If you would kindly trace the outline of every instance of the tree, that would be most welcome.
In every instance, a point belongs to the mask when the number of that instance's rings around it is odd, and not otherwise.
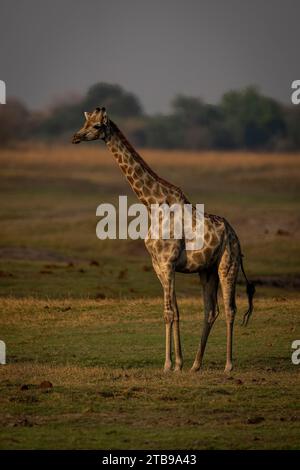
[[[98,106],[103,106],[108,108],[109,114],[115,117],[135,117],[140,116],[143,114],[141,105],[137,97],[133,94],[126,91],[118,85],[105,83],[97,83],[88,89],[87,94],[82,103],[83,111],[89,111]]]
[[[102,106],[107,107],[109,114],[112,118],[124,120],[133,117],[138,117],[142,116],[142,108],[137,98],[132,94],[127,92],[117,85],[113,85],[105,83],[98,83],[89,88],[86,95],[81,100],[77,100],[73,103],[68,101],[61,103],[52,109],[47,117],[43,121],[37,131],[38,135],[49,137],[55,136],[56,138],[65,134],[73,132],[82,126],[84,120],[83,115],[84,111],[91,111],[98,106]]]
[[[172,107],[174,114],[178,117],[180,117],[185,124],[189,124],[205,126],[209,126],[215,121],[219,119],[219,114],[217,106],[210,105],[205,103],[199,98],[192,97],[188,97],[183,95],[177,95],[172,103]]]
[[[201,99],[193,97],[188,97],[183,95],[179,95],[172,101],[173,116],[175,117],[174,121],[180,129],[182,137],[181,145],[183,148],[194,149],[210,148],[214,146],[215,132],[214,132],[220,121],[220,114],[217,106],[204,103]],[[174,129],[174,133],[179,131]]]
[[[146,126],[145,133],[145,144],[147,147],[154,148],[172,149],[177,148],[184,148],[183,129],[180,122],[175,115],[163,115],[159,114],[152,117],[148,119]]]
[[[286,139],[284,143],[284,149],[291,150],[295,150],[300,149],[300,106],[291,105],[291,106],[285,109],[285,117],[287,129],[286,134]]]
[[[272,140],[284,135],[286,127],[283,112],[281,107],[275,100],[261,95],[255,87],[249,87],[241,91],[232,91],[225,94],[221,101],[220,110],[222,114],[224,123],[224,127],[231,136],[234,148],[245,148],[252,149],[265,148],[272,144]]]
[[[23,103],[16,99],[9,99],[6,104],[0,106],[0,146],[14,145],[17,142],[21,140],[27,138],[30,124],[30,113],[26,107]]]

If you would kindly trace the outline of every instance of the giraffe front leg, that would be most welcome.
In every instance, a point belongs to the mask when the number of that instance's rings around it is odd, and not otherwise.
[[[174,304],[168,302],[167,307],[164,312],[164,316],[166,325],[166,356],[165,360],[164,371],[169,371],[172,367],[172,330],[173,332],[174,345],[175,359],[175,364],[174,371],[181,371],[183,364],[182,352],[181,347],[180,335],[178,310],[174,308]]]
[[[165,336],[166,334],[165,341],[165,355],[164,372],[169,372],[172,368],[172,322],[173,324],[172,316],[172,312],[166,311],[165,310],[164,314],[166,329]]]
[[[166,327],[166,345],[165,358],[164,371],[167,372],[172,369],[172,332],[174,320],[173,290],[174,278],[174,272],[170,269],[160,270],[160,278],[164,291],[164,316]]]
[[[175,321],[173,327],[174,339],[175,359],[175,366],[174,371],[181,371],[183,366],[183,360],[182,355],[180,338],[179,323],[179,319]]]
[[[179,316],[175,292],[175,274],[174,267],[171,263],[162,267],[153,259],[153,266],[158,277],[162,285],[164,292],[164,316],[166,328],[166,343],[165,358],[164,371],[170,371],[172,367],[172,329],[174,333],[175,366],[175,371],[181,370],[183,364],[180,339],[179,322]]]
[[[174,340],[175,358],[175,366],[174,370],[177,371],[181,371],[183,366],[183,360],[181,346],[180,336],[179,317],[179,312],[176,298],[175,289],[174,287],[173,298],[173,302],[175,309],[175,315],[173,327]]]
[[[166,355],[165,370],[170,370],[171,366],[171,341],[172,329],[173,331],[174,346],[175,358],[175,371],[181,371],[183,363],[180,338],[179,321],[179,313],[176,299],[175,288],[175,272],[173,266],[168,267],[170,268],[161,271],[164,290],[164,315],[166,323]]]

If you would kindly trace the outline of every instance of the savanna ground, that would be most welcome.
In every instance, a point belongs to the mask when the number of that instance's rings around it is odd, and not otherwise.
[[[237,154],[142,151],[143,156],[161,176],[181,186],[191,201],[205,203],[206,211],[225,216],[235,228],[242,242],[246,270],[258,283],[254,314],[247,329],[239,326],[246,306],[243,284],[238,287],[238,311],[235,332],[235,369],[230,377],[223,375],[225,360],[225,322],[221,312],[209,339],[203,372],[194,375],[189,373],[200,336],[203,312],[200,286],[197,276],[177,275],[177,288],[182,321],[182,331],[185,365],[183,373],[163,374],[164,344],[161,287],[152,271],[150,260],[141,241],[98,241],[95,234],[97,206],[102,202],[117,202],[118,195],[127,193],[133,203],[135,199],[108,152],[100,144],[59,147],[36,146],[0,152],[1,189],[0,300],[0,338],[6,342],[8,364],[0,367],[0,448],[5,449],[103,448],[118,449],[297,449],[300,443],[299,368],[291,363],[291,342],[299,338],[300,280],[299,255],[300,225],[299,208],[300,155]]]

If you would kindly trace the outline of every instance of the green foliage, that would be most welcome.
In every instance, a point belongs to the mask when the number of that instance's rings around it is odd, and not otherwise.
[[[39,137],[58,138],[63,135],[67,132],[71,133],[71,129],[77,129],[81,127],[83,122],[83,118],[82,107],[80,104],[63,104],[54,108],[50,115],[44,119],[42,119],[36,130],[36,135]]]
[[[286,147],[290,150],[296,150],[300,148],[300,108],[296,106],[292,106],[285,110],[285,119],[287,124],[287,128]]]
[[[8,145],[16,140],[25,138],[65,140],[83,125],[83,112],[92,110],[98,106],[104,106],[108,109],[110,117],[118,122],[128,137],[135,145],[153,148],[178,149],[238,149],[261,150],[296,150],[300,148],[300,112],[295,106],[285,107],[273,99],[262,95],[255,86],[236,91],[230,91],[224,94],[218,105],[205,104],[200,98],[181,95],[176,96],[171,104],[171,112],[167,114],[145,115],[139,100],[134,94],[128,92],[118,85],[99,82],[90,87],[85,95],[80,99],[60,103],[47,112],[43,113],[30,112],[19,102],[14,101],[0,109],[0,145]],[[20,132],[14,133],[17,126]]]
[[[146,145],[147,147],[168,149],[181,148],[183,147],[183,141],[184,135],[180,120],[174,115],[168,116],[160,115],[156,115],[149,119],[147,126],[145,130],[146,138]]]
[[[200,99],[192,97],[187,97],[179,94],[173,101],[172,106],[174,115],[182,130],[181,148],[197,149],[214,147],[215,131],[220,122],[220,113],[218,107],[208,104],[203,103]]]
[[[57,106],[53,109],[49,116],[42,120],[36,132],[38,136],[52,138],[56,139],[67,134],[71,134],[82,126],[84,120],[83,115],[84,111],[90,111],[99,106],[103,106],[108,107],[111,118],[121,119],[141,116],[142,109],[138,99],[134,95],[123,90],[120,86],[103,83],[98,83],[90,87],[85,97],[75,103],[64,103]]]
[[[83,100],[81,107],[83,107],[85,111],[93,110],[96,106],[103,106],[108,108],[109,112],[112,117],[134,117],[142,115],[142,108],[138,99],[134,94],[124,91],[120,86],[112,84],[102,83],[97,83],[89,89],[86,96]]]
[[[0,105],[0,145],[4,146],[13,144],[27,137],[30,131],[30,114],[28,110],[20,101],[14,99],[8,101],[6,105]]]
[[[232,91],[225,94],[221,101],[220,108],[225,126],[229,131],[232,137],[233,146],[237,148],[247,148],[251,149],[264,148],[272,144],[272,140],[283,136],[285,131],[285,124],[283,112],[279,104],[272,99],[261,95],[253,86],[241,91]]]

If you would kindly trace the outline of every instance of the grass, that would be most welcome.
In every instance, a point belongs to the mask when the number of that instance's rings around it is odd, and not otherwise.
[[[205,368],[199,375],[189,372],[200,334],[199,301],[192,298],[179,303],[183,314],[182,331],[186,366],[182,374],[161,372],[164,328],[161,318],[161,299],[94,302],[90,300],[49,301],[32,299],[6,299],[1,302],[1,333],[10,352],[8,365],[1,368],[1,448],[104,448],[121,449],[146,448],[170,449],[183,448],[293,449],[299,447],[299,429],[300,413],[298,397],[299,372],[290,359],[290,346],[296,332],[300,300],[257,300],[255,318],[247,330],[236,324],[236,371],[229,377],[223,375],[225,352],[225,322],[222,318],[216,324],[208,345]],[[44,389],[39,386],[44,381],[50,381],[54,387]],[[245,308],[245,301],[240,300],[240,307]]]
[[[291,286],[299,279],[299,193],[300,155],[195,153],[144,151],[145,158],[160,175],[180,185],[193,202],[205,202],[206,211],[226,216],[239,234],[245,256],[245,267],[251,276],[260,280],[256,299],[254,315],[248,328],[242,328],[239,323],[246,304],[243,285],[238,287],[238,312],[235,330],[235,370],[229,378],[223,374],[225,359],[225,323],[222,312],[209,338],[203,371],[198,374],[189,374],[200,336],[203,311],[198,276],[177,275],[177,287],[181,317],[185,366],[182,373],[163,374],[164,338],[161,290],[141,241],[98,241],[95,234],[96,220],[95,211],[100,202],[115,202],[119,194],[128,194],[131,202],[135,200],[115,164],[104,149],[92,146],[54,147],[39,146],[0,151],[0,171],[2,204],[0,210],[1,239],[0,250],[0,337],[7,345],[8,364],[0,367],[0,449],[106,448],[115,449],[298,449],[300,443],[299,368],[291,363],[291,342],[299,337],[299,292]],[[283,281],[283,287],[279,288],[269,282],[272,278]]]

